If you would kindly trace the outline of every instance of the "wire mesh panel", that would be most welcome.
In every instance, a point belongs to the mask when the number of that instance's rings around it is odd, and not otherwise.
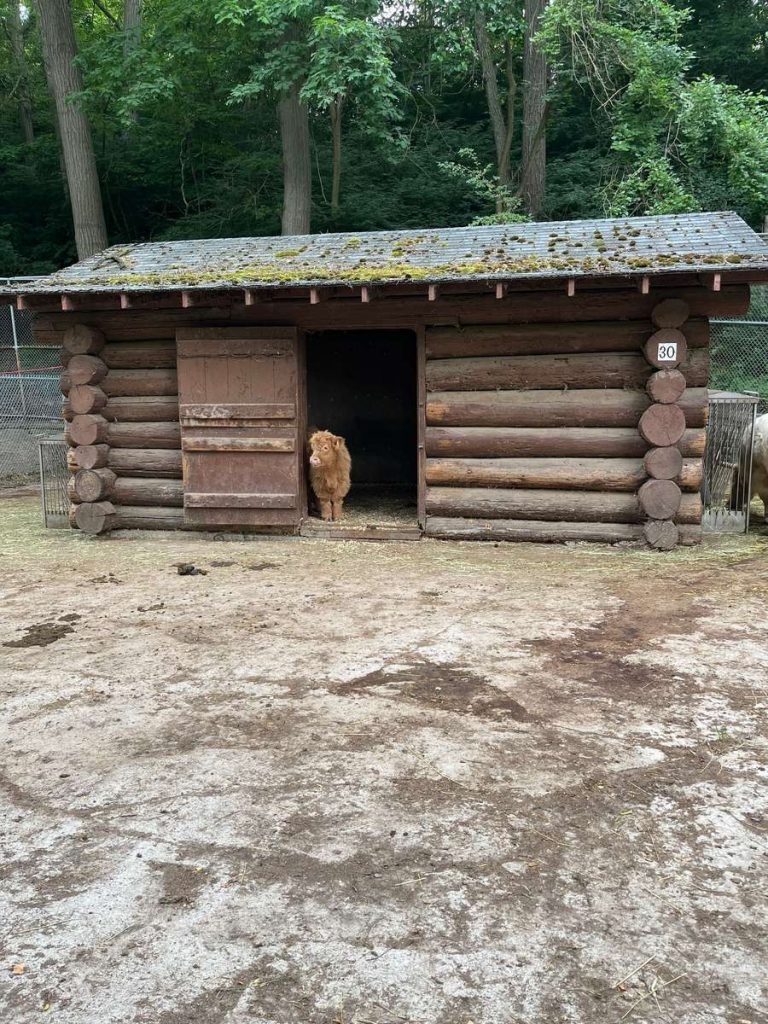
[[[46,527],[67,527],[69,523],[69,510],[70,504],[67,492],[68,473],[67,460],[67,445],[62,438],[50,438],[39,441],[39,458],[41,503],[44,523]]]
[[[727,391],[755,393],[760,397],[759,411],[768,411],[768,285],[754,285],[751,289],[751,301],[749,310],[744,317],[731,319],[712,319],[711,324],[711,367],[710,386]]]
[[[748,531],[751,484],[751,455],[758,396],[728,392],[711,392],[710,397],[702,495],[704,508],[702,524],[705,532],[742,533]]]
[[[38,436],[42,434],[58,434],[63,428],[59,382],[60,364],[59,351],[56,347],[36,345],[32,328],[33,318],[29,311],[19,311],[12,305],[2,304],[0,308],[0,487],[31,483],[36,479],[38,468]],[[13,284],[33,279],[0,279],[0,283]]]

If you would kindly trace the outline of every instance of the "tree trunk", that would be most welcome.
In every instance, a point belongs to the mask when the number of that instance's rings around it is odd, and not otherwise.
[[[24,39],[19,4],[16,0],[11,0],[8,6],[8,13],[7,26],[14,60],[16,77],[16,92],[18,99],[19,121],[24,141],[27,145],[34,143],[34,130],[32,118],[32,108],[29,89],[29,78],[24,46]]]
[[[343,96],[337,96],[330,106],[330,113],[332,133],[333,161],[331,203],[331,217],[334,222],[338,214],[340,199],[341,167],[342,137],[342,118]]]
[[[83,259],[105,248],[108,243],[98,176],[89,123],[83,111],[66,100],[71,94],[82,90],[82,77],[74,62],[76,55],[76,44],[70,8],[67,0],[37,0],[43,49],[49,88],[55,103],[61,135],[62,148],[71,204],[78,257]]]
[[[546,114],[547,66],[545,56],[535,43],[534,38],[539,29],[541,17],[547,5],[547,0],[525,0],[525,28],[522,158],[521,194],[528,213],[535,218],[539,214],[543,199],[546,176]]]
[[[141,41],[142,21],[141,0],[124,0],[123,24],[124,38],[123,45],[125,58],[138,47]]]
[[[123,30],[124,34],[123,45],[123,52],[124,60],[128,59],[141,43],[142,23],[142,12],[141,8],[142,0],[124,0],[123,21]],[[128,117],[133,125],[138,119],[137,110],[131,110]],[[130,134],[126,132],[124,136]]]
[[[311,227],[311,163],[308,108],[300,99],[300,83],[295,83],[287,94],[278,104],[282,146],[284,191],[282,221],[282,235],[298,235],[309,234]]]
[[[474,25],[477,50],[481,66],[489,113],[494,139],[497,161],[497,172],[500,184],[505,188],[509,189],[511,182],[509,157],[514,126],[514,98],[516,87],[511,51],[508,44],[505,49],[508,86],[507,109],[505,114],[499,93],[495,65],[484,13],[478,9],[475,13]],[[497,202],[497,212],[501,212],[504,200],[500,196]]]

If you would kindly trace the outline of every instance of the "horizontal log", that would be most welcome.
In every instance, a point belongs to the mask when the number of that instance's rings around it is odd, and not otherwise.
[[[427,457],[462,458],[507,457],[511,458],[542,457],[584,457],[625,458],[642,457],[647,449],[647,444],[634,427],[601,428],[451,427],[427,427],[425,438]],[[682,455],[686,457],[698,457],[703,455],[706,435],[703,430],[687,430],[679,444]]]
[[[150,448],[181,449],[181,429],[179,423],[163,422],[143,422],[141,423],[110,423],[108,427],[108,442],[112,447],[133,449],[140,448]]]
[[[654,371],[642,354],[632,353],[575,354],[493,357],[477,357],[428,361],[426,368],[427,390],[434,391],[537,389],[643,388]],[[706,348],[693,351],[682,369],[689,386],[701,386],[707,383],[709,362]]]
[[[178,393],[178,385],[176,369],[145,369],[133,370],[129,369],[109,370],[100,385],[107,396],[111,397],[174,396]]]
[[[70,475],[67,481],[66,490],[69,501],[74,505],[78,504],[82,501],[77,492],[75,484],[75,475]]]
[[[162,507],[118,506],[116,510],[115,528],[126,529],[175,530],[184,528],[185,524],[183,512],[175,508]]]
[[[429,487],[426,496],[426,514],[442,517],[499,518],[554,521],[640,523],[646,518],[635,493],[616,493],[585,491]],[[701,517],[701,503],[698,494],[684,494],[676,520],[685,523],[698,523]]]
[[[177,396],[145,396],[143,397],[115,397],[108,400],[107,404],[102,408],[102,415],[108,420],[118,422],[144,422],[177,421],[179,417],[179,405]]]
[[[181,480],[161,478],[148,478],[118,477],[113,484],[108,497],[117,505],[124,505],[128,506],[139,505],[182,508],[185,489]]]
[[[450,392],[433,392],[427,395],[426,423],[432,426],[569,427],[636,427],[642,414],[651,405],[650,400],[644,392],[615,389],[585,389],[561,392],[545,390],[488,392],[484,391]],[[705,425],[707,410],[707,390],[703,388],[689,388],[678,403],[685,413],[688,427],[699,427]]]
[[[176,449],[145,449],[113,448],[108,451],[107,464],[118,476],[137,477],[161,477],[173,479],[182,479],[182,452]]]
[[[458,327],[429,327],[426,332],[426,355],[428,360],[477,356],[507,356],[563,353],[640,351],[655,328],[649,319],[562,324],[552,323],[530,324],[468,325]],[[690,348],[706,347],[711,336],[707,319],[689,320],[685,326],[685,335]]]
[[[634,287],[582,288],[570,299],[561,284],[548,290],[532,286],[526,291],[512,291],[501,303],[491,296],[443,294],[439,304],[427,302],[423,287],[420,295],[384,297],[372,304],[344,304],[345,327],[354,328],[419,325],[439,318],[447,323],[553,323],[570,324],[583,321],[650,320],[652,309],[668,296],[687,301],[692,317],[741,316],[749,307],[749,286],[744,284],[726,285],[718,293],[694,282],[692,277],[687,284],[673,287],[655,283],[649,294],[643,295]],[[253,307],[244,305],[240,291],[233,296],[223,296],[221,301],[205,307],[184,309],[178,304],[178,295],[157,295],[159,308],[130,310],[106,309],[88,315],[110,341],[172,339],[178,327],[226,323],[230,326],[253,325]],[[331,301],[313,307],[306,301],[291,309],[291,322],[315,330],[323,328],[337,329],[339,325],[339,304]],[[82,315],[52,310],[39,316],[36,337],[48,344],[60,344],[63,330]],[[259,324],[286,324],[285,302],[265,301],[259,304]]]
[[[684,460],[681,472],[676,478],[678,485],[685,491],[700,491],[703,481],[703,460],[699,458],[697,459],[688,459]]]
[[[426,521],[425,535],[447,539],[466,540],[521,541],[541,543],[591,542],[607,543],[636,542],[643,538],[643,527],[639,525],[618,523],[556,522],[529,520],[458,518],[429,516]]]
[[[101,357],[110,369],[158,369],[169,368],[176,369],[176,345],[174,340],[169,339],[106,344],[101,353]]]
[[[443,486],[548,489],[567,489],[603,491],[634,492],[647,478],[642,459],[602,458],[563,458],[439,459],[429,458],[426,462],[426,480],[429,485]]]

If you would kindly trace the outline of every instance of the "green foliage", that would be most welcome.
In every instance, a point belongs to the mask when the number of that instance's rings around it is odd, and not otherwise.
[[[513,187],[519,176],[522,94],[523,0],[443,0],[438,4],[383,3],[367,0],[144,0],[140,45],[126,39],[121,27],[123,0],[71,0],[85,87],[72,101],[83,105],[91,121],[111,241],[279,233],[283,161],[275,102],[297,84],[310,110],[313,170],[313,230],[355,231],[524,220]],[[762,89],[768,77],[768,5],[747,0],[551,0],[540,36],[552,65],[547,124],[548,175],[543,215],[551,219],[733,208],[758,227],[768,211],[768,113]],[[40,273],[72,261],[74,249],[33,5],[20,8],[35,135],[33,145],[24,145],[19,124],[19,76],[7,29],[0,32],[0,274]],[[477,47],[475,15],[483,14],[502,100],[513,94],[516,115],[511,154],[513,189],[501,189]],[[343,117],[343,174],[339,209],[331,216],[331,104]],[[12,0],[0,0],[0,23],[6,19]]]
[[[461,148],[458,153],[458,161],[444,161],[439,164],[439,168],[456,181],[486,205],[495,207],[498,212],[475,217],[471,220],[472,225],[514,223],[527,222],[530,218],[521,212],[522,202],[519,197],[510,194],[509,190],[500,183],[491,164],[481,165],[476,152],[469,148]]]

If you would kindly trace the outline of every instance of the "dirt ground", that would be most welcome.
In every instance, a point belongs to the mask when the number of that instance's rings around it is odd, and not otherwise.
[[[666,555],[598,547],[300,540],[217,541],[179,534],[88,539],[66,531],[42,531],[34,499],[17,497],[0,504],[2,835],[0,1020],[13,1024],[533,1024],[672,1021],[678,1024],[762,1024],[768,1020],[768,600],[768,537],[735,538]],[[179,575],[176,563],[194,564],[206,574]]]

